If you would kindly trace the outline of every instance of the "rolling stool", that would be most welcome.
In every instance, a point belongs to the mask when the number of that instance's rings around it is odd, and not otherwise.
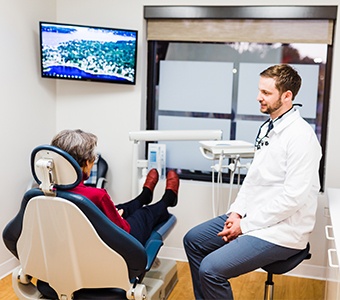
[[[274,286],[273,278],[273,274],[283,274],[293,269],[303,261],[303,260],[312,258],[311,257],[311,253],[309,253],[310,247],[309,243],[308,243],[306,248],[300,252],[286,260],[281,260],[270,264],[263,267],[261,268],[267,272],[267,280],[265,283],[265,287],[264,300],[272,300],[273,298]]]

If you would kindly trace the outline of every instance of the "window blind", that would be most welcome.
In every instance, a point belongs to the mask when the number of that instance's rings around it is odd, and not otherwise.
[[[333,28],[333,20],[315,20],[302,19],[304,20],[272,19],[209,19],[149,19],[147,22],[147,39],[150,41],[154,40],[163,41],[179,41],[212,42],[243,42],[266,43],[314,43],[332,44]]]

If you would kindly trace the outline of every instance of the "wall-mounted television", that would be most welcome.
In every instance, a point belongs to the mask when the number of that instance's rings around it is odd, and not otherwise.
[[[41,76],[45,78],[70,79],[75,80],[96,81],[134,85],[136,81],[137,46],[138,32],[134,30],[109,28],[93,26],[79,25],[45,22],[39,22],[40,31],[41,71]]]

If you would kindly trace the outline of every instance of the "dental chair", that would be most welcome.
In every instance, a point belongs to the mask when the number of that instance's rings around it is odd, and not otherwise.
[[[166,299],[165,291],[162,286],[165,282],[155,272],[148,278],[148,273],[164,240],[175,224],[176,219],[173,215],[164,223],[155,229],[145,246],[112,222],[88,199],[80,195],[67,192],[82,180],[82,171],[76,161],[67,153],[53,146],[43,145],[34,149],[31,155],[31,168],[33,176],[40,186],[26,192],[23,198],[19,212],[3,231],[3,239],[6,246],[19,261],[20,265],[15,269],[12,275],[12,284],[18,299],[60,299],[64,300],[77,299]],[[173,271],[171,275],[173,283],[177,280],[177,271]]]

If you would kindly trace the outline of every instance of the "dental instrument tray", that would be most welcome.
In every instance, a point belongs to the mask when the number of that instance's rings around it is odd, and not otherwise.
[[[202,154],[205,158],[213,160],[213,159],[217,159],[221,156],[227,156],[232,158],[238,156],[244,158],[253,158],[255,149],[253,144],[245,141],[239,140],[221,140],[219,141],[200,141],[200,149]]]

